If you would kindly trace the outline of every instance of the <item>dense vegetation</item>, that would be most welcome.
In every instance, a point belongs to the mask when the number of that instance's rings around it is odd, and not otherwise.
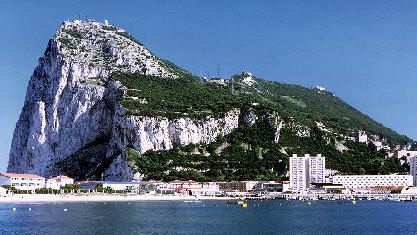
[[[295,122],[310,129],[310,137],[299,137],[289,128],[282,128],[279,144],[274,143],[272,131],[267,123],[259,122],[250,128],[242,124],[228,136],[219,138],[216,142],[209,144],[191,144],[184,147],[176,146],[170,151],[149,151],[140,156],[134,149],[127,150],[130,161],[135,162],[137,171],[146,175],[148,179],[168,180],[181,179],[192,179],[202,181],[263,180],[279,180],[285,177],[288,167],[288,157],[294,154],[323,154],[326,158],[326,167],[338,171],[343,174],[383,174],[408,172],[407,166],[402,166],[392,158],[385,159],[386,154],[384,150],[376,151],[376,146],[345,140],[341,135],[353,136],[357,130],[365,130],[370,134],[375,134],[385,137],[390,144],[404,144],[410,141],[407,137],[401,136],[371,119],[328,92],[305,88],[299,86],[266,81],[256,78],[254,86],[246,86],[241,82],[245,74],[234,76],[235,83],[233,92],[230,83],[223,85],[200,80],[191,74],[174,79],[138,74],[114,72],[111,79],[119,81],[128,88],[127,95],[120,103],[128,110],[126,115],[160,116],[172,119],[182,117],[202,119],[208,116],[220,117],[233,108],[250,109],[256,113],[276,111],[285,122]],[[336,134],[322,131],[316,127],[316,122],[323,122],[327,129]],[[342,152],[336,149],[336,142],[342,143],[350,150]]]
[[[336,170],[343,174],[379,174],[402,173],[408,172],[408,166],[399,164],[399,161],[392,158],[385,159],[386,155],[385,150],[377,151],[376,147],[371,143],[367,144],[348,140],[343,141],[344,146],[348,148],[348,151],[339,151],[336,147],[336,140],[317,128],[313,128],[310,137],[298,137],[285,128],[281,133],[280,145],[285,146],[286,151],[289,155],[296,154],[311,154],[309,155],[321,154],[326,157],[326,168]]]
[[[260,97],[247,94],[233,95],[230,90],[216,84],[205,82],[201,84],[199,79],[191,75],[175,79],[163,78],[135,73],[126,73],[116,72],[112,74],[112,79],[119,81],[128,88],[127,95],[131,97],[136,97],[139,99],[126,98],[121,101],[122,105],[129,110],[127,115],[162,116],[172,118],[184,117],[203,118],[209,115],[216,117],[222,116],[227,112],[236,107],[250,106],[253,102],[263,103],[265,107],[268,102],[264,102]],[[146,102],[139,102],[138,100],[146,100]]]
[[[234,131],[228,136],[219,138],[216,142],[209,144],[190,144],[182,148],[175,146],[172,150],[164,151],[148,151],[143,156],[138,155],[136,151],[131,149],[127,152],[130,159],[136,161],[137,171],[147,175],[147,179],[161,179],[165,180],[186,179],[191,179],[203,181],[220,181],[243,180],[280,180],[288,162],[287,157],[280,153],[278,145],[273,144],[272,140],[273,136],[272,132],[268,124],[262,122],[256,124],[251,128],[243,125]]]
[[[255,78],[256,83],[251,87],[239,85],[242,83],[237,83],[237,89],[242,89],[251,92],[260,92],[264,98],[280,103],[280,114],[287,117],[293,117],[297,122],[310,127],[315,126],[315,122],[320,122],[324,123],[326,127],[334,132],[347,135],[352,136],[359,130],[365,130],[368,134],[378,135],[386,138],[388,144],[404,144],[413,141],[407,137],[400,135],[394,131],[373,120],[368,116],[362,113],[331,93],[332,92],[323,91],[313,88],[307,88],[297,85],[266,81],[266,80]],[[242,73],[233,77],[237,81],[241,81],[246,74]]]
[[[175,146],[172,150],[164,151],[149,151],[140,156],[134,149],[128,149],[128,155],[131,161],[135,162],[137,172],[147,175],[147,179],[170,180],[181,179],[186,180],[191,179],[201,181],[262,180],[280,180],[284,178],[288,169],[288,157],[295,153],[301,155],[308,153],[312,155],[320,153],[326,157],[326,167],[338,171],[343,174],[384,174],[408,172],[407,166],[402,166],[392,158],[385,159],[385,150],[378,151],[372,144],[368,145],[358,142],[346,141],[345,145],[350,150],[342,152],[336,149],[334,139],[328,143],[325,141],[326,134],[317,128],[313,129],[310,137],[298,137],[288,129],[283,130],[279,145],[273,142],[273,134],[268,124],[264,122],[259,122],[250,128],[244,125],[236,129],[228,136],[219,138],[216,142],[209,144],[191,144],[182,148]]]
[[[310,128],[316,127],[316,122],[322,122],[332,132],[350,136],[354,136],[358,130],[364,130],[368,133],[385,137],[387,142],[392,145],[403,144],[413,141],[407,137],[400,135],[394,131],[376,122],[366,115],[360,112],[329,92],[306,88],[300,86],[266,81],[258,78],[254,78],[256,82],[253,86],[247,86],[240,82],[246,74],[237,75],[233,77],[235,81],[233,93],[230,84],[220,85],[203,80],[203,81],[190,74],[184,74],[176,79],[168,79],[136,73],[128,73],[114,72],[112,78],[121,82],[129,89],[126,95],[139,98],[135,100],[128,97],[122,100],[121,104],[128,109],[128,115],[161,116],[170,118],[189,117],[201,119],[209,115],[217,118],[233,108],[246,108],[250,107],[255,110],[264,111],[276,110],[285,121],[292,120]],[[260,104],[255,106],[252,104]]]
[[[321,154],[326,157],[326,168],[336,170],[342,174],[380,174],[403,173],[408,171],[408,166],[402,165],[394,158],[386,158],[385,150],[377,151],[375,146],[347,140],[342,136],[355,136],[358,130],[364,130],[369,135],[379,135],[390,145],[403,145],[413,141],[407,137],[402,136],[368,117],[329,92],[313,88],[305,88],[301,86],[267,81],[254,77],[254,85],[248,86],[242,81],[250,75],[245,73],[233,76],[233,88],[231,82],[220,84],[200,79],[168,61],[159,59],[161,65],[176,76],[175,79],[158,77],[136,73],[113,72],[111,79],[121,82],[127,89],[126,95],[120,102],[127,110],[126,115],[151,116],[165,117],[171,119],[186,117],[194,119],[203,119],[209,116],[220,117],[234,108],[245,110],[251,109],[256,114],[276,111],[285,123],[294,123],[310,130],[309,137],[300,137],[290,128],[282,128],[279,144],[274,143],[272,130],[266,122],[261,121],[250,127],[242,124],[230,134],[224,137],[220,137],[212,144],[191,144],[181,147],[177,145],[169,151],[149,151],[141,155],[134,149],[128,149],[129,161],[134,162],[136,171],[145,175],[147,179],[165,180],[190,179],[201,181],[264,180],[285,180],[288,169],[288,158],[294,153],[299,155],[308,154]],[[328,131],[326,132],[316,127],[318,122],[323,123]],[[340,151],[336,148],[337,144],[343,144],[348,150]],[[128,33],[120,35],[133,40]]]

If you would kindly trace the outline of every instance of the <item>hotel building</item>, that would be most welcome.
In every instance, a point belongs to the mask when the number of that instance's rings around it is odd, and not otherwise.
[[[309,188],[311,183],[325,183],[325,157],[322,157],[320,153],[316,156],[311,156],[307,154],[302,157],[298,157],[297,154],[293,154],[293,157],[290,158],[290,188],[296,192],[300,192],[304,191]]]
[[[29,174],[4,173],[0,173],[0,185],[9,185],[16,188],[16,189],[23,190],[32,190],[45,187],[45,178],[42,177],[37,175]]]
[[[344,187],[352,189],[353,188],[373,188],[379,186],[413,186],[413,177],[410,175],[337,175],[332,177],[332,184],[342,184]]]
[[[51,178],[46,181],[46,188],[59,189],[63,186],[67,185],[74,184],[74,179],[71,178],[66,176],[59,176]]]

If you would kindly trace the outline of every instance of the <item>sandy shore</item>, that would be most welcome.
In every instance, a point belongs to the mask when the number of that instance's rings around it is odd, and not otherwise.
[[[148,194],[140,195],[132,194],[134,195],[120,195],[98,194],[66,195],[58,195],[36,194],[32,195],[20,194],[7,197],[0,197],[0,203],[47,203],[70,202],[107,202],[130,201],[189,201],[196,200],[196,197],[192,196],[185,196],[163,195],[152,195]],[[237,198],[221,197],[216,197],[202,196],[198,198],[201,200],[232,200]]]

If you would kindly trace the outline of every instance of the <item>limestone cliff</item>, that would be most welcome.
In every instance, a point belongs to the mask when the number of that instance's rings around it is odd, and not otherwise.
[[[105,177],[114,180],[129,180],[132,176],[124,151],[128,147],[132,147],[142,153],[151,149],[155,150],[172,148],[174,142],[184,146],[189,143],[212,142],[217,136],[230,133],[238,124],[239,110],[232,110],[220,119],[208,117],[203,120],[193,120],[186,118],[171,120],[165,118],[124,116],[126,110],[117,103],[123,95],[122,84],[107,80],[113,71],[138,72],[173,79],[185,71],[155,56],[122,29],[93,21],[77,21],[71,22],[64,22],[50,41],[44,54],[29,81],[25,102],[14,132],[9,159],[8,172],[33,173],[47,177],[60,174],[70,175],[78,179],[97,178]]]

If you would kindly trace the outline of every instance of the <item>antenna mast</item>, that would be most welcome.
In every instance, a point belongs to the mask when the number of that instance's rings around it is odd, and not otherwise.
[[[203,83],[202,70],[200,66],[200,84],[204,84]]]

